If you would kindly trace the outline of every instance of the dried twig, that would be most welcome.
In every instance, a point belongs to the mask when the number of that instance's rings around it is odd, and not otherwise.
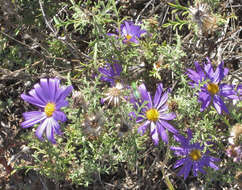
[[[55,37],[56,35],[57,37],[57,32],[54,27],[53,28],[47,19],[46,15],[43,8],[43,1],[41,0],[39,0],[39,3],[42,14],[46,24],[50,30],[51,30]]]
[[[150,5],[152,4],[150,3],[154,3],[154,0],[150,0],[141,11],[137,17],[136,21],[134,22],[137,23],[140,17],[148,7]],[[154,7],[154,6],[153,5],[153,7]]]
[[[38,54],[42,56],[43,56],[41,53],[34,49],[30,46],[16,39],[4,32],[0,30],[0,33],[14,41],[26,47],[30,50],[33,51]]]

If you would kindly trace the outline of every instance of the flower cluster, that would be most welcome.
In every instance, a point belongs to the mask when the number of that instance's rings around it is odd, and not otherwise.
[[[187,130],[187,138],[180,134],[178,130],[171,124],[172,120],[176,119],[176,113],[170,112],[167,103],[170,90],[165,91],[162,83],[159,83],[156,90],[153,98],[144,83],[137,87],[130,96],[124,96],[124,91],[131,88],[123,82],[122,74],[123,70],[122,66],[116,61],[113,63],[108,63],[103,67],[99,67],[100,80],[109,83],[109,89],[103,93],[104,97],[100,100],[103,105],[106,101],[108,105],[118,106],[122,100],[132,104],[134,112],[130,113],[135,122],[139,124],[138,133],[143,136],[148,130],[155,146],[158,146],[160,139],[167,144],[169,140],[169,136],[168,131],[172,134],[175,140],[180,143],[180,147],[173,146],[169,148],[178,156],[183,158],[176,161],[174,168],[182,167],[177,175],[187,178],[191,170],[194,176],[198,176],[198,172],[205,173],[204,167],[210,167],[216,170],[220,168],[214,163],[219,161],[219,159],[211,156],[209,151],[199,142],[192,142],[193,135],[190,129]],[[56,143],[54,135],[61,135],[59,120],[64,123],[67,119],[65,113],[61,111],[62,107],[68,106],[68,102],[66,98],[73,90],[72,86],[60,87],[60,80],[55,78],[45,79],[40,79],[40,83],[34,85],[34,89],[29,92],[29,95],[24,94],[20,95],[23,100],[38,107],[38,111],[25,112],[23,115],[25,121],[21,123],[22,128],[27,128],[39,123],[35,133],[38,138],[42,141],[44,130],[48,140],[54,144]],[[229,113],[225,100],[229,99],[240,100],[242,93],[242,85],[240,84],[236,87],[232,85],[221,82],[228,74],[228,69],[224,67],[224,62],[220,63],[215,71],[208,57],[207,61],[201,65],[195,61],[195,70],[187,69],[186,74],[190,80],[189,85],[193,88],[198,89],[198,100],[201,104],[200,111],[204,111],[212,104],[218,113],[222,115],[222,111]],[[137,25],[130,21],[125,21],[117,31],[118,35],[116,34],[108,33],[109,36],[121,37],[124,44],[128,44],[133,43],[138,44],[141,36],[147,32]],[[91,114],[86,114],[83,126],[85,133],[96,137],[100,135],[102,126],[104,122],[101,118],[101,111],[95,115]],[[234,158],[238,162],[242,159],[241,155],[241,146],[236,146],[233,143],[227,150],[227,155]],[[86,111],[87,105],[80,91],[73,93],[73,107],[83,104],[82,106]],[[200,26],[205,22],[205,16],[201,21],[197,16],[197,10],[189,9]],[[123,123],[125,130],[129,128],[128,124]],[[232,141],[236,141],[235,136]]]
[[[197,176],[199,172],[206,174],[204,167],[210,167],[216,170],[219,169],[214,163],[219,161],[219,159],[211,156],[208,150],[205,151],[205,147],[198,142],[194,143],[191,142],[192,137],[192,133],[189,128],[187,132],[189,136],[186,138],[180,134],[178,130],[169,123],[167,122],[176,118],[175,113],[169,113],[167,101],[168,100],[169,90],[165,92],[161,83],[158,86],[153,99],[152,98],[150,92],[147,91],[146,86],[142,83],[135,91],[133,88],[133,93],[129,99],[138,115],[135,115],[135,112],[129,113],[139,125],[138,129],[138,133],[142,135],[149,129],[151,137],[155,145],[158,145],[160,139],[166,143],[168,143],[168,136],[167,131],[171,132],[176,140],[181,144],[181,147],[171,147],[171,148],[177,156],[182,156],[182,158],[175,163],[174,168],[182,167],[178,174],[179,176],[183,175],[185,180],[192,169],[193,175]],[[237,88],[237,94],[233,85],[223,84],[221,82],[228,73],[228,69],[224,67],[223,63],[220,64],[214,72],[211,62],[208,58],[206,63],[203,64],[203,68],[198,62],[195,62],[195,66],[196,70],[188,69],[186,73],[191,80],[190,84],[192,88],[199,88],[199,100],[202,104],[201,111],[204,111],[212,102],[219,115],[223,110],[228,113],[228,111],[222,98],[238,99],[238,94],[240,94],[240,84]],[[106,94],[106,98],[102,99],[104,103],[107,99],[109,103],[113,101],[116,106],[119,99],[118,93],[113,94],[111,92],[123,89],[118,87],[122,84],[121,76],[122,68],[119,64],[115,63],[116,64],[107,64],[107,67],[103,68],[99,68],[99,71],[102,75],[100,80],[105,81],[110,83],[112,88],[110,88]],[[230,155],[231,151],[227,153]]]

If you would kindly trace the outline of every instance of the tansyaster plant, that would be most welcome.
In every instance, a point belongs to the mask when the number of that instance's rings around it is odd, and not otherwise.
[[[146,90],[146,88],[144,84],[141,85],[137,88],[141,97],[137,99],[136,96],[133,96],[130,101],[134,104],[134,108],[137,110],[140,105],[145,104],[145,105],[141,110],[136,120],[137,123],[141,123],[141,125],[138,129],[138,131],[142,136],[146,131],[149,126],[150,128],[150,134],[153,141],[155,145],[157,145],[159,141],[159,136],[166,143],[168,143],[168,135],[166,131],[166,129],[172,133],[177,134],[178,132],[172,125],[167,122],[168,120],[172,120],[176,117],[175,113],[167,113],[168,109],[167,101],[168,97],[168,92],[163,92],[163,85],[160,83],[157,88],[153,101],[152,101],[150,93]]]
[[[209,106],[212,101],[214,107],[220,115],[221,114],[223,109],[226,113],[229,113],[227,108],[223,100],[223,98],[237,99],[237,97],[233,88],[233,85],[226,84],[220,83],[223,79],[228,73],[228,69],[224,68],[224,64],[223,62],[219,64],[215,71],[214,71],[211,63],[209,59],[207,57],[207,63],[208,64],[204,63],[202,68],[197,61],[195,64],[196,71],[195,71],[191,69],[187,69],[187,73],[188,77],[193,81],[189,83],[193,87],[199,86],[200,83],[203,82],[205,83],[201,88],[198,95],[198,100],[202,103],[201,108],[200,110],[203,111]]]
[[[142,36],[141,35],[146,33],[146,30],[142,30],[140,26],[136,25],[131,21],[125,21],[123,22],[125,23],[121,24],[120,29],[120,35],[124,38],[123,43],[127,43],[132,42],[137,44],[139,43],[138,39]],[[117,35],[112,33],[108,33],[109,36],[117,36]],[[117,32],[119,33],[118,29]]]
[[[54,136],[55,133],[61,136],[60,126],[58,121],[64,122],[67,120],[66,116],[60,109],[63,107],[68,106],[68,102],[66,98],[71,92],[73,90],[73,86],[63,87],[60,86],[60,80],[55,78],[45,79],[45,78],[40,80],[40,83],[35,84],[33,89],[29,92],[29,95],[21,94],[21,98],[25,101],[38,107],[40,107],[38,111],[25,112],[23,115],[25,121],[21,123],[22,128],[27,128],[39,123],[40,123],[35,134],[40,140],[44,140],[42,136],[44,131],[46,131],[46,136],[48,140],[54,144],[56,143]]]
[[[210,167],[216,170],[219,170],[218,166],[213,163],[216,162],[220,161],[220,159],[213,157],[209,155],[211,153],[207,150],[208,151],[204,152],[204,146],[200,145],[199,141],[195,143],[190,142],[193,137],[192,132],[189,128],[187,131],[187,138],[181,135],[177,135],[173,137],[182,145],[179,147],[173,147],[173,145],[170,149],[174,151],[174,153],[178,156],[182,156],[182,158],[175,163],[174,168],[182,167],[178,173],[178,177],[183,175],[185,180],[187,178],[191,170],[193,171],[193,175],[196,176],[198,175],[198,172],[205,174],[204,167]]]
[[[108,63],[107,62],[105,67],[101,67],[97,70],[103,75],[101,75],[100,80],[105,81],[110,83],[113,88],[115,86],[117,81],[120,82],[121,78],[122,66],[120,64],[116,63],[112,64]]]

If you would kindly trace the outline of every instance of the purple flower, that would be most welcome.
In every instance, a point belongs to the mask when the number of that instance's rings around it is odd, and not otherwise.
[[[204,153],[204,146],[201,146],[200,143],[191,143],[190,141],[192,138],[192,133],[190,129],[188,129],[187,133],[188,137],[186,139],[184,136],[180,135],[175,136],[175,138],[181,145],[181,147],[171,147],[171,150],[175,151],[174,153],[179,156],[182,156],[183,158],[175,162],[174,168],[177,168],[183,165],[183,166],[178,173],[178,177],[183,175],[185,180],[189,175],[191,168],[194,176],[197,176],[198,172],[198,171],[204,174],[206,174],[206,173],[203,168],[204,167],[210,167],[216,170],[220,169],[213,163],[220,161],[220,159],[210,156],[209,155],[209,150]]]
[[[127,43],[132,42],[137,44],[140,42],[137,39],[141,37],[142,34],[146,33],[146,30],[141,30],[141,27],[134,24],[133,22],[129,21],[124,21],[124,24],[121,24],[120,29],[120,34],[123,38],[124,37],[123,43]],[[113,36],[117,36],[116,34],[108,33],[108,35]],[[118,29],[117,32],[119,33]]]
[[[58,121],[64,122],[67,120],[66,115],[59,109],[62,107],[68,106],[68,102],[66,98],[71,92],[73,88],[72,86],[64,87],[60,87],[60,80],[55,78],[49,79],[41,79],[39,83],[34,85],[34,89],[29,92],[29,95],[21,94],[21,98],[26,101],[40,108],[40,110],[36,111],[26,112],[22,114],[25,119],[25,121],[21,123],[22,128],[27,128],[32,126],[40,122],[40,124],[35,133],[37,137],[41,140],[43,140],[42,136],[44,131],[46,130],[47,139],[53,143],[57,143],[54,138],[54,133],[61,135],[60,126]]]
[[[108,63],[107,62],[105,67],[101,67],[98,69],[100,73],[104,74],[100,77],[100,80],[105,81],[110,83],[112,87],[115,86],[116,82],[121,80],[121,75],[120,77],[122,70],[122,66],[117,63],[112,64]]]
[[[194,63],[196,70],[197,71],[195,71],[191,69],[187,69],[187,73],[185,73],[189,76],[188,77],[193,81],[188,83],[193,87],[193,88],[199,85],[199,83],[205,80],[206,79],[205,74],[198,62],[197,61]]]
[[[168,136],[166,130],[166,129],[171,132],[175,134],[179,132],[171,125],[166,121],[168,120],[172,120],[176,117],[175,113],[167,113],[168,107],[167,102],[166,104],[168,97],[168,92],[166,92],[162,95],[163,90],[163,86],[160,82],[156,91],[153,101],[152,101],[150,93],[147,91],[145,85],[143,84],[138,87],[138,90],[140,94],[140,99],[136,100],[135,95],[130,101],[134,104],[134,108],[137,110],[140,105],[145,104],[145,107],[142,108],[136,120],[137,123],[142,123],[140,127],[139,126],[138,131],[142,136],[146,131],[149,125],[150,127],[150,133],[153,141],[155,145],[157,145],[159,141],[159,136],[161,137],[163,141],[167,143],[168,141]]]
[[[219,114],[221,114],[223,110],[228,113],[228,110],[223,101],[222,97],[233,99],[236,99],[237,97],[234,90],[232,85],[224,84],[220,84],[220,83],[224,77],[228,74],[228,69],[224,67],[224,63],[219,64],[216,70],[214,71],[212,67],[212,65],[209,59],[207,58],[208,65],[204,63],[204,69],[202,69],[198,63],[199,62],[195,62],[196,71],[189,69],[188,68],[187,73],[188,77],[193,81],[189,83],[193,87],[194,87],[198,86],[201,82],[205,82],[205,83],[201,88],[199,92],[199,100],[202,104],[201,109],[199,110],[203,111],[209,106],[212,101],[213,105]]]

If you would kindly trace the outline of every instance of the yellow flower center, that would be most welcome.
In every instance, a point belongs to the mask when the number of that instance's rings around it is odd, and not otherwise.
[[[44,111],[47,117],[51,117],[53,115],[53,111],[54,112],[56,107],[54,103],[47,103],[44,109]]]
[[[159,113],[157,109],[151,109],[147,111],[146,114],[147,119],[151,121],[156,122],[157,121],[159,117]]]
[[[127,34],[126,37],[127,41],[128,41],[133,37],[131,35]]]
[[[196,161],[200,159],[202,157],[201,152],[200,150],[196,149],[195,149],[191,151],[189,155],[192,160]]]
[[[219,86],[217,84],[213,83],[209,83],[207,86],[207,90],[213,95],[215,95],[219,90]]]

